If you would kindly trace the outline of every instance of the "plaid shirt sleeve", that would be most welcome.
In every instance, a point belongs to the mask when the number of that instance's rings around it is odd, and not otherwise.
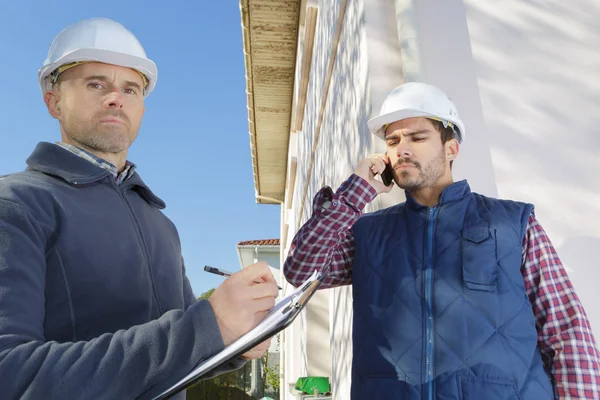
[[[330,187],[323,187],[317,194],[313,202],[313,212],[310,218],[295,235],[283,268],[284,274],[289,283],[297,287],[310,277],[315,269],[329,268],[329,274],[321,287],[326,288],[351,284],[352,266],[354,254],[354,239],[352,233],[352,227],[361,215],[365,206],[378,196],[376,190],[366,181],[353,173],[334,194]]]
[[[587,399],[600,399],[600,352],[596,344],[586,315],[581,303],[557,254],[544,230],[532,214],[529,218],[526,234],[523,245],[523,258],[522,271],[528,296],[533,307],[538,335],[538,343],[546,369],[549,373],[555,388],[555,395],[562,400]]]

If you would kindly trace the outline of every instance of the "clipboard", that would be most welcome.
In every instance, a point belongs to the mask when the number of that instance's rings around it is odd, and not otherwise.
[[[162,400],[167,399],[192,385],[214,369],[240,356],[257,345],[289,326],[299,314],[322,283],[326,273],[320,273],[314,270],[313,275],[292,293],[277,303],[269,312],[263,321],[247,333],[226,347],[222,351],[198,364],[192,371],[176,383],[158,395],[151,400]]]

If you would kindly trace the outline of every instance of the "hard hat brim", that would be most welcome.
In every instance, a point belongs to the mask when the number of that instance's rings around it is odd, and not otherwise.
[[[39,83],[42,93],[47,91],[46,80],[50,74],[60,66],[74,62],[97,62],[125,67],[134,69],[144,74],[148,79],[148,84],[145,95],[147,96],[154,89],[157,79],[157,69],[156,65],[153,61],[132,55],[103,49],[84,49],[86,48],[73,51],[65,55],[53,63],[45,64],[38,72],[38,77]]]
[[[383,127],[389,124],[405,119],[418,117],[433,118],[442,118],[441,116],[414,109],[401,109],[372,118],[367,123],[370,132],[385,141],[385,132]],[[459,136],[458,140],[462,143],[464,136],[464,127],[461,121],[448,116],[448,117],[443,118],[456,125],[459,131]]]

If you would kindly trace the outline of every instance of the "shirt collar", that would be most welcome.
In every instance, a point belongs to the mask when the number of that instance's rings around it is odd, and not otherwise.
[[[121,183],[131,176],[132,176],[135,171],[136,165],[127,160],[124,170],[120,173],[119,173],[115,165],[106,160],[100,158],[88,151],[64,142],[57,142],[56,144],[61,147],[103,169],[111,173],[119,185]]]

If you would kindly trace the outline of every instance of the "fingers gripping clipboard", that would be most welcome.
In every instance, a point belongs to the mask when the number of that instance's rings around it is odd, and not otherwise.
[[[183,378],[157,396],[150,398],[154,400],[160,400],[167,399],[190,386],[215,369],[240,356],[249,350],[276,334],[290,325],[302,310],[321,284],[326,274],[315,271],[312,276],[292,293],[280,301],[272,308],[263,321],[247,333],[226,347],[222,351],[210,358],[202,362]]]

